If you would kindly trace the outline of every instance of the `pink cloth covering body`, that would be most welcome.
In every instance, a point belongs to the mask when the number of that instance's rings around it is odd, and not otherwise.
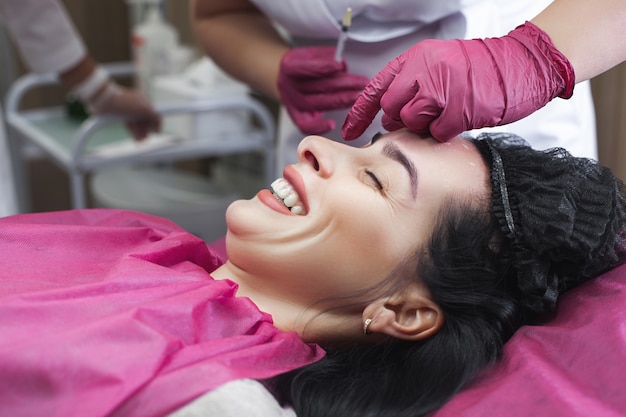
[[[320,347],[305,344],[295,333],[284,333],[275,328],[269,315],[260,311],[249,299],[235,296],[236,284],[227,280],[213,280],[209,273],[224,262],[223,246],[213,250],[204,242],[165,219],[129,211],[95,209],[13,216],[0,219],[0,416],[160,416],[172,411],[198,396],[228,381],[238,378],[263,379],[308,364],[323,357]]]
[[[490,417],[494,416],[521,417],[547,416],[552,417],[626,417],[626,264],[617,268],[566,293],[560,298],[555,317],[540,326],[523,326],[505,346],[503,358],[485,373],[482,378],[457,395],[447,404],[430,417]]]

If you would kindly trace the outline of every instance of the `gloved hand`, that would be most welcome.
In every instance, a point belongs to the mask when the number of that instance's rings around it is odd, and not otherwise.
[[[123,116],[127,118],[126,126],[136,140],[142,140],[152,131],[156,131],[160,130],[161,117],[153,108],[151,104],[137,91],[121,87],[109,79],[106,86],[91,99],[87,103],[92,113],[97,114],[109,114]]]
[[[290,49],[281,59],[277,84],[281,100],[295,124],[305,134],[321,134],[332,130],[335,126],[334,120],[324,118],[323,111],[348,108],[353,104],[369,80],[365,77],[347,73],[345,62],[336,62],[334,59],[335,47],[302,47]]]
[[[573,69],[567,58],[556,49],[546,33],[528,21],[502,37],[470,40],[428,40],[419,43],[391,62],[375,76],[350,110],[342,128],[343,139],[351,140],[360,136],[381,108],[384,112],[382,124],[389,131],[405,127],[417,133],[429,132],[433,137],[443,142],[467,130],[506,124],[519,120],[542,107],[555,97],[569,98],[572,94],[575,81]]]

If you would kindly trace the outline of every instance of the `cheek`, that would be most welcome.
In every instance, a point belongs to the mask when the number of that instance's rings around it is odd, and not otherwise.
[[[340,282],[339,286],[345,286],[345,288],[337,288],[337,291],[353,292],[376,285],[388,277],[401,261],[411,250],[407,242],[400,239],[393,231],[387,222],[365,223],[355,222],[355,227],[349,231],[345,228],[343,236],[347,237],[339,240],[332,245],[325,245],[325,257],[328,261],[336,280]]]

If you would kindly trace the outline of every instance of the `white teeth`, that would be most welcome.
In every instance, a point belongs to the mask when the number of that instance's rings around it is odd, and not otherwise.
[[[274,181],[271,186],[274,192],[282,199],[286,198],[293,190],[290,185],[283,180],[283,182],[281,179]]]
[[[304,213],[304,209],[301,205],[297,205],[290,208],[290,211],[294,214],[299,215]]]
[[[271,183],[271,187],[276,198],[282,201],[285,206],[290,209],[291,213],[299,215],[304,214],[304,206],[301,201],[298,195],[291,184],[283,178],[280,178]]]
[[[299,198],[297,194],[293,193],[292,193],[283,198],[283,203],[288,207],[292,207],[298,202]]]

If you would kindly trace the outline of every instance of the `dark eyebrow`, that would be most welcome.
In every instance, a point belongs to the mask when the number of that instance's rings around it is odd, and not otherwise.
[[[382,150],[382,154],[401,164],[406,170],[409,176],[411,184],[411,191],[413,199],[417,198],[416,197],[417,189],[417,171],[414,165],[396,144],[392,142],[386,142]]]

